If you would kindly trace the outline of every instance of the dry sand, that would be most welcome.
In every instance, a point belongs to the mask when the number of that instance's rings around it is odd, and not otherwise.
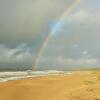
[[[100,100],[100,74],[90,72],[86,72],[82,71],[80,72],[76,72],[72,74],[68,75],[62,75],[46,76],[30,79],[19,80],[15,81],[11,81],[3,83],[0,83],[0,100]]]

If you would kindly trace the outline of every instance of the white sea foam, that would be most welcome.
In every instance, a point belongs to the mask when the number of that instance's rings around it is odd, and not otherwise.
[[[59,71],[53,70],[39,71],[33,71],[29,70],[27,71],[23,71],[9,72],[0,72],[0,82],[4,82],[12,80],[16,80],[23,79],[31,77],[36,77],[50,75],[63,74],[68,74],[72,72],[69,72]]]

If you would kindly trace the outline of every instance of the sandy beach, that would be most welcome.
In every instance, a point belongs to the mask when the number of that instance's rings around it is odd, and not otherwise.
[[[100,74],[87,71],[83,71],[79,72],[76,72],[72,74],[60,75],[53,75],[45,76],[29,79],[18,80],[14,81],[10,81],[2,83],[0,83],[0,100],[100,100]]]

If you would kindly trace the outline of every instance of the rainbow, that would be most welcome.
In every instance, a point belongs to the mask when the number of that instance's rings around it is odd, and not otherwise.
[[[41,46],[39,52],[38,50],[38,55],[36,61],[35,60],[35,65],[33,67],[33,71],[35,66],[36,67],[37,67],[39,62],[41,58],[48,43],[48,42],[53,35],[58,31],[60,30],[58,29],[61,24],[63,24],[63,23],[66,18],[73,10],[80,2],[82,0],[75,0],[75,2],[68,8],[67,9],[64,13],[60,18],[57,24],[52,28],[51,32],[47,34],[46,38],[44,40],[42,45]]]

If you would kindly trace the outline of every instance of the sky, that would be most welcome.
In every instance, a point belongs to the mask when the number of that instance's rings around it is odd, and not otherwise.
[[[0,70],[5,69],[5,70],[9,70],[13,69],[16,70],[31,69],[35,62],[37,58],[38,54],[41,49],[41,45],[43,45],[43,42],[48,34],[50,33],[63,14],[76,0],[0,0]],[[48,42],[39,62],[37,67],[36,65],[36,70],[67,70],[74,69],[99,68],[100,66],[100,38],[99,40],[100,34],[100,5],[99,7],[100,1],[98,0],[80,0],[80,2],[71,12],[66,18],[62,24],[58,27],[59,31],[54,34],[53,35]]]

